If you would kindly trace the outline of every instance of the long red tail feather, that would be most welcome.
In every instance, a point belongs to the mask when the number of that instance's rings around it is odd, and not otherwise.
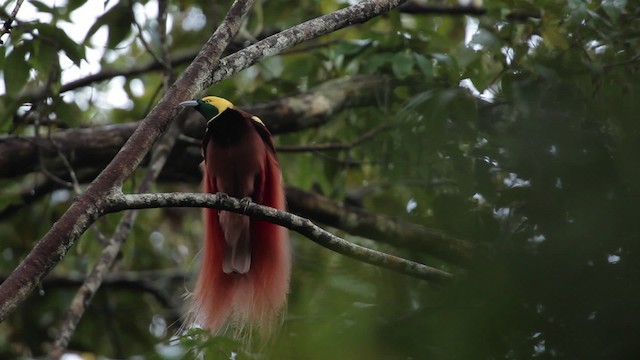
[[[224,235],[220,225],[218,211],[214,209],[204,209],[205,241],[201,267],[194,293],[191,313],[193,322],[206,327],[213,333],[218,333],[228,328],[237,334],[249,328],[257,328],[262,335],[270,334],[281,315],[287,298],[291,266],[290,246],[286,229],[266,221],[250,219],[251,241],[251,265],[249,271],[244,274],[233,273],[227,274],[223,272]],[[271,151],[266,151],[265,167],[262,173],[260,186],[256,191],[255,202],[278,209],[285,210],[285,200],[280,171],[276,157]],[[216,193],[215,179],[210,176],[205,165],[203,184],[205,192]]]

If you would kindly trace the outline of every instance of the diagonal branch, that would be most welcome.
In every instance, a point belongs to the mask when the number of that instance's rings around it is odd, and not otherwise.
[[[175,193],[133,194],[112,193],[108,198],[105,208],[105,212],[115,212],[130,209],[140,209],[164,207],[207,207],[230,211],[269,221],[295,231],[324,247],[336,252],[370,264],[429,281],[439,284],[449,283],[453,278],[452,274],[438,269],[374,250],[349,242],[322,229],[309,220],[291,213],[281,211],[265,206],[253,203],[247,204],[224,194]]]
[[[16,4],[15,4],[14,8],[9,16],[4,22],[2,28],[0,28],[0,46],[4,43],[1,39],[5,34],[9,34],[10,33],[12,28],[12,24],[15,19],[20,8],[24,0],[17,0]]]
[[[408,0],[367,0],[323,16],[313,19],[271,36],[222,59],[209,75],[205,82],[210,86],[266,58],[279,54],[284,50],[303,42],[346,27],[365,22],[405,3]]]

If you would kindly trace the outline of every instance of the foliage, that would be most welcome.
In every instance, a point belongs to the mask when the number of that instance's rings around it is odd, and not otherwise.
[[[485,1],[486,14],[474,16],[391,13],[360,26],[348,28],[266,60],[209,90],[241,104],[259,103],[307,90],[337,77],[365,74],[390,78],[389,89],[371,89],[377,105],[344,109],[323,126],[277,137],[280,146],[349,142],[379,125],[389,126],[375,137],[347,151],[280,154],[286,183],[318,190],[335,200],[353,202],[373,212],[403,218],[473,242],[480,250],[475,261],[462,269],[423,253],[383,245],[335,231],[353,241],[456,272],[458,279],[454,285],[440,288],[336,255],[295,235],[296,253],[288,313],[283,328],[269,348],[256,353],[237,354],[238,358],[371,359],[404,358],[470,359],[489,358],[635,358],[640,330],[637,319],[640,229],[633,209],[640,193],[640,128],[634,119],[640,111],[640,8],[628,1]],[[63,29],[85,2],[70,0],[63,6],[30,1],[49,21],[20,21],[1,50],[5,94],[0,100],[0,130],[20,137],[68,128],[135,121],[143,117],[160,96],[164,72],[149,72],[61,92],[73,70],[77,73],[99,54],[99,69],[122,69],[155,60],[141,41],[134,18],[153,52],[161,54],[157,20],[152,15],[158,2],[106,2],[83,39],[76,39]],[[112,357],[191,358],[198,350],[212,358],[228,358],[235,344],[226,338],[209,339],[196,331],[178,347],[168,346],[181,318],[152,294],[135,289],[104,289],[99,292],[69,348]],[[143,211],[122,253],[117,270],[194,269],[202,230],[197,210],[172,209]],[[44,353],[76,288],[44,288],[0,326],[0,358],[39,356]],[[2,244],[0,271],[9,273],[72,201],[71,192],[61,189],[0,222]],[[230,2],[191,1],[169,2],[170,54],[179,54],[199,48],[221,19]],[[258,4],[242,35],[245,42],[344,6],[340,1],[274,1]],[[54,272],[58,276],[88,273],[102,246],[89,230]],[[3,179],[2,207],[21,202],[16,194],[41,178],[32,174],[24,179]],[[195,191],[197,183],[157,183],[157,191]],[[94,226],[110,235],[120,215],[109,215]],[[165,287],[169,297],[179,302],[189,282]],[[125,102],[111,102],[113,93],[124,94]],[[135,177],[126,185],[134,189]],[[10,13],[11,3],[2,6]]]

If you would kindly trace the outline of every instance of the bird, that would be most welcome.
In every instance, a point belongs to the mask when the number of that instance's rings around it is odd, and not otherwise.
[[[226,334],[230,332],[232,336],[255,331],[268,338],[282,318],[288,295],[291,269],[291,248],[286,228],[269,222],[233,212],[203,208],[204,230],[204,248],[198,277],[192,296],[190,315],[192,324],[206,327],[213,334]],[[206,128],[202,143],[203,191],[207,193],[221,193],[281,210],[285,210],[285,199],[279,162],[270,131],[258,117],[240,109],[223,97],[207,96],[201,99],[185,101],[179,105],[197,110],[206,120]]]

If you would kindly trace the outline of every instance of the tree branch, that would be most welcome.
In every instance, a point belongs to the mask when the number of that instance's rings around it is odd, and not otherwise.
[[[205,80],[205,84],[212,85],[254,64],[267,57],[273,56],[304,41],[356,24],[363,23],[406,2],[408,0],[367,0],[326,15],[313,19],[271,36],[222,59]]]
[[[4,43],[1,38],[6,34],[9,34],[12,28],[12,24],[15,19],[20,8],[24,0],[17,0],[16,4],[15,4],[14,8],[9,16],[4,22],[2,28],[0,28],[0,45],[4,44]]]
[[[269,127],[273,134],[286,133],[321,125],[329,121],[335,114],[344,109],[358,106],[377,105],[377,97],[371,94],[384,91],[391,82],[384,77],[374,76],[355,76],[331,80],[304,93],[257,105],[242,106],[242,108],[260,117]],[[63,130],[52,134],[52,138],[59,146],[60,150],[69,160],[72,166],[77,169],[89,166],[93,167],[97,165],[104,166],[116,155],[122,146],[138,127],[139,123],[132,123]],[[49,140],[36,137],[7,136],[0,139],[0,178],[19,176],[39,169],[39,161],[43,156],[47,161],[47,168],[54,171],[65,167],[55,159],[59,159],[56,149]],[[204,123],[199,113],[187,120],[184,129],[186,135],[200,140],[204,131]],[[178,151],[183,151],[184,147],[178,147]]]
[[[120,289],[142,290],[151,294],[155,297],[157,301],[170,310],[176,310],[180,308],[180,305],[175,303],[167,291],[167,287],[172,284],[177,287],[185,283],[191,274],[181,269],[173,269],[171,270],[145,271],[122,271],[109,273],[104,277],[102,285]],[[51,274],[44,278],[41,284],[44,290],[55,287],[60,288],[77,288],[87,281],[87,277],[77,273],[70,273],[65,275],[57,274]],[[0,275],[0,282],[4,281],[8,277]]]
[[[274,101],[245,107],[245,110],[260,117],[274,134],[282,134],[320,126],[327,123],[334,115],[347,108],[366,106],[376,106],[381,104],[380,100],[392,83],[390,79],[383,76],[361,75],[338,78],[321,84],[304,93]]]
[[[336,252],[370,264],[429,281],[439,284],[449,283],[452,279],[452,274],[441,270],[354,244],[338,237],[322,229],[306,218],[258,204],[253,203],[247,204],[224,194],[176,193],[148,194],[131,194],[111,193],[105,204],[105,212],[115,212],[130,209],[140,209],[164,207],[207,207],[230,211],[269,221],[295,231],[324,247]]]

